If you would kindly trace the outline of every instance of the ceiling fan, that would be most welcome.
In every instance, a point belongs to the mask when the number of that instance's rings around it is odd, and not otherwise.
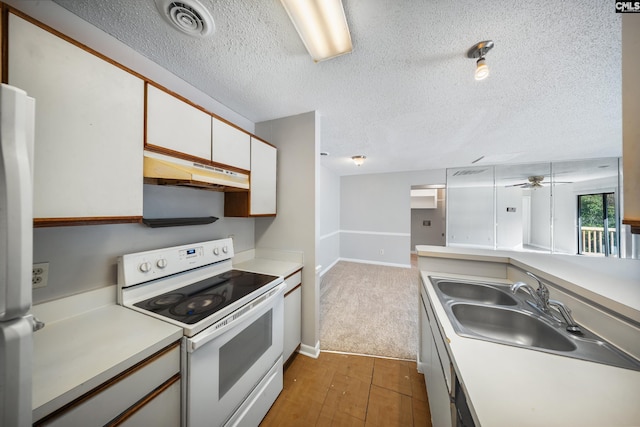
[[[526,182],[505,186],[508,187],[518,187],[526,189],[531,188],[535,189],[537,188],[541,188],[548,183],[543,184],[544,176],[537,175],[533,175],[528,177],[528,182]],[[554,184],[567,183],[572,183],[570,182],[554,181]]]

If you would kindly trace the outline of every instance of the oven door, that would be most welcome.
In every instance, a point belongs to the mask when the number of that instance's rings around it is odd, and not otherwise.
[[[270,394],[274,400],[282,389],[282,366],[284,307],[283,293],[285,286],[283,282],[275,288],[219,322],[191,338],[187,338],[185,343],[186,373],[185,395],[186,425],[190,427],[211,426],[222,426],[236,412],[251,393],[279,360],[279,374],[277,378],[278,384],[270,384],[271,389]],[[277,392],[273,392],[273,387],[277,387]],[[248,411],[245,406],[241,411]],[[270,401],[266,410],[272,405]]]

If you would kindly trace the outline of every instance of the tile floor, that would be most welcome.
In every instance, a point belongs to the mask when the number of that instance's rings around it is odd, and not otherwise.
[[[284,386],[282,392],[260,425],[264,427],[273,426],[383,426],[387,427],[402,426],[431,426],[429,409],[423,375],[417,372],[415,362],[326,352],[322,352],[317,359],[297,355],[284,371]]]

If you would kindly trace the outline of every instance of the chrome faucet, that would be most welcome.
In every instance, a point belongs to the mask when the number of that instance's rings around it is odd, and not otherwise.
[[[548,288],[531,272],[527,272],[525,273],[536,280],[538,284],[538,288],[534,290],[531,286],[524,282],[519,281],[513,284],[510,289],[514,294],[520,289],[525,290],[532,297],[537,308],[553,317],[550,311],[551,306],[560,313],[563,321],[567,324],[566,329],[568,332],[576,334],[581,334],[582,332],[580,327],[571,316],[571,312],[569,308],[561,302],[556,300],[550,300]]]
[[[547,287],[532,273],[527,272],[525,273],[530,276],[536,280],[539,287],[535,290],[528,284],[520,281],[513,284],[510,289],[514,294],[520,289],[526,290],[533,299],[536,305],[542,312],[549,313],[549,292]]]
[[[560,314],[567,325],[566,330],[571,333],[578,334],[583,334],[580,327],[571,316],[571,310],[567,307],[562,302],[555,300],[549,300],[549,306],[555,308]]]

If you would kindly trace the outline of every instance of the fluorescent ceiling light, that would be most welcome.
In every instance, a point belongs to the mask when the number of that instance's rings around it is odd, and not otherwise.
[[[306,48],[315,62],[326,60],[352,51],[352,43],[341,0],[280,0],[287,12]]]

